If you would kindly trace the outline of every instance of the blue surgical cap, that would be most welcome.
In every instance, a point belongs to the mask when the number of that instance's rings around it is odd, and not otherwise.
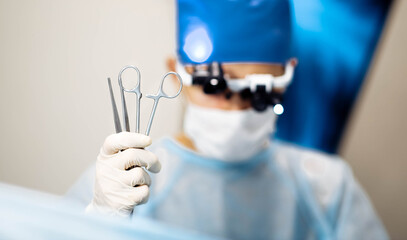
[[[177,51],[181,62],[185,64],[206,63],[215,61],[222,62],[250,62],[283,63],[290,57],[291,27],[291,20],[289,2],[285,0],[178,0],[178,34]]]

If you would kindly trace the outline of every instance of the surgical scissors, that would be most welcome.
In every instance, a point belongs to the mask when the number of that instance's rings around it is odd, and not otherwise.
[[[142,96],[141,89],[140,91],[141,75],[139,70],[137,67],[129,65],[130,66],[126,66],[119,72],[118,79],[120,90],[122,105],[123,124],[123,128],[126,131],[130,131],[126,101],[125,96],[125,92],[132,93],[136,94],[136,128],[135,132],[138,133],[140,132],[140,104]],[[149,135],[151,127],[155,114],[158,104],[160,98],[164,97],[165,98],[172,99],[176,97],[181,93],[183,86],[182,79],[178,73],[174,72],[168,72],[162,77],[158,91],[155,95],[147,95],[147,98],[150,98],[154,100],[152,111],[151,110],[149,121],[146,130],[145,135]],[[171,75],[175,75],[179,82],[180,86],[177,93],[171,96],[168,95],[164,90],[164,82],[166,78]],[[131,89],[128,89],[123,86],[123,80],[122,76],[123,72],[128,69],[132,69],[136,71],[137,75],[137,83],[135,87]],[[110,78],[108,78],[108,82],[110,93],[113,111],[116,133],[121,132],[122,130],[120,121],[115,101],[111,84]]]

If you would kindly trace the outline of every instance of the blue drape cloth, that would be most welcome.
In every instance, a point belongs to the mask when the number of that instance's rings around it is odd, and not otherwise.
[[[291,0],[293,9],[293,54],[298,57],[299,61],[293,82],[286,93],[284,102],[285,112],[279,119],[276,136],[281,139],[304,146],[329,152],[336,152],[353,104],[365,77],[383,27],[388,9],[391,1],[381,0],[346,0],[342,1],[334,0]]]
[[[189,231],[179,229],[158,223],[154,221],[141,218],[129,219],[123,219],[106,216],[93,216],[84,214],[84,208],[72,201],[56,196],[1,183],[0,184],[0,239],[110,239],[119,239],[123,240],[130,239],[154,240],[169,239],[214,239]]]

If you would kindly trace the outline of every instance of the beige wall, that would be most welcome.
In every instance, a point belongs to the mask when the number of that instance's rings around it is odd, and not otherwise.
[[[406,105],[407,101],[407,46],[407,1],[401,0],[394,4],[379,50],[375,56],[375,60],[358,101],[342,147],[341,153],[350,163],[356,175],[368,193],[393,239],[407,239],[407,230],[405,222],[407,218],[407,111]]]
[[[94,161],[103,139],[114,130],[106,79],[110,75],[115,81],[118,72],[125,64],[136,64],[142,71],[142,88],[145,94],[155,91],[161,76],[165,73],[164,58],[174,52],[174,10],[173,1],[165,0],[144,1],[138,0],[73,0],[69,1],[55,0],[0,0],[0,153],[0,181],[16,184],[60,194],[64,193],[85,168]],[[405,227],[407,194],[405,190],[407,165],[405,161],[407,154],[407,113],[405,105],[407,87],[406,46],[407,1],[399,1],[394,9],[394,15],[391,19],[368,79],[358,103],[341,152],[354,168],[355,173],[369,194],[394,239],[407,239],[407,231]],[[181,101],[161,101],[151,133],[154,139],[178,131],[180,124]],[[142,128],[146,125],[152,102],[144,98],[142,104]]]
[[[107,135],[114,132],[111,108],[106,79],[109,76],[113,78],[117,90],[117,74],[124,65],[131,64],[137,65],[142,73],[142,91],[149,94],[156,91],[161,77],[166,71],[163,59],[174,52],[174,7],[172,1],[166,0],[143,1],[139,0],[11,0],[0,0],[0,108],[1,112],[0,127],[0,181],[8,182],[60,194],[65,192],[84,169],[95,160],[102,142]],[[159,104],[156,118],[151,133],[155,140],[161,135],[174,133],[179,127],[180,101],[163,101]],[[142,128],[146,126],[151,107],[151,99],[143,98],[142,107]],[[128,108],[134,110],[134,104]]]

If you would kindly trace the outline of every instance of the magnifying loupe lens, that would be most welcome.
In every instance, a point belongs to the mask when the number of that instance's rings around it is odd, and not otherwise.
[[[245,89],[240,92],[240,97],[245,100],[248,99],[250,99],[252,96],[252,94],[249,88]]]
[[[203,89],[204,93],[209,94],[214,94],[221,93],[225,91],[227,87],[226,82],[224,79],[215,78],[211,78],[207,80],[203,87]]]
[[[261,112],[266,110],[268,106],[267,100],[264,94],[258,93],[254,93],[252,99],[252,107],[257,111]]]

